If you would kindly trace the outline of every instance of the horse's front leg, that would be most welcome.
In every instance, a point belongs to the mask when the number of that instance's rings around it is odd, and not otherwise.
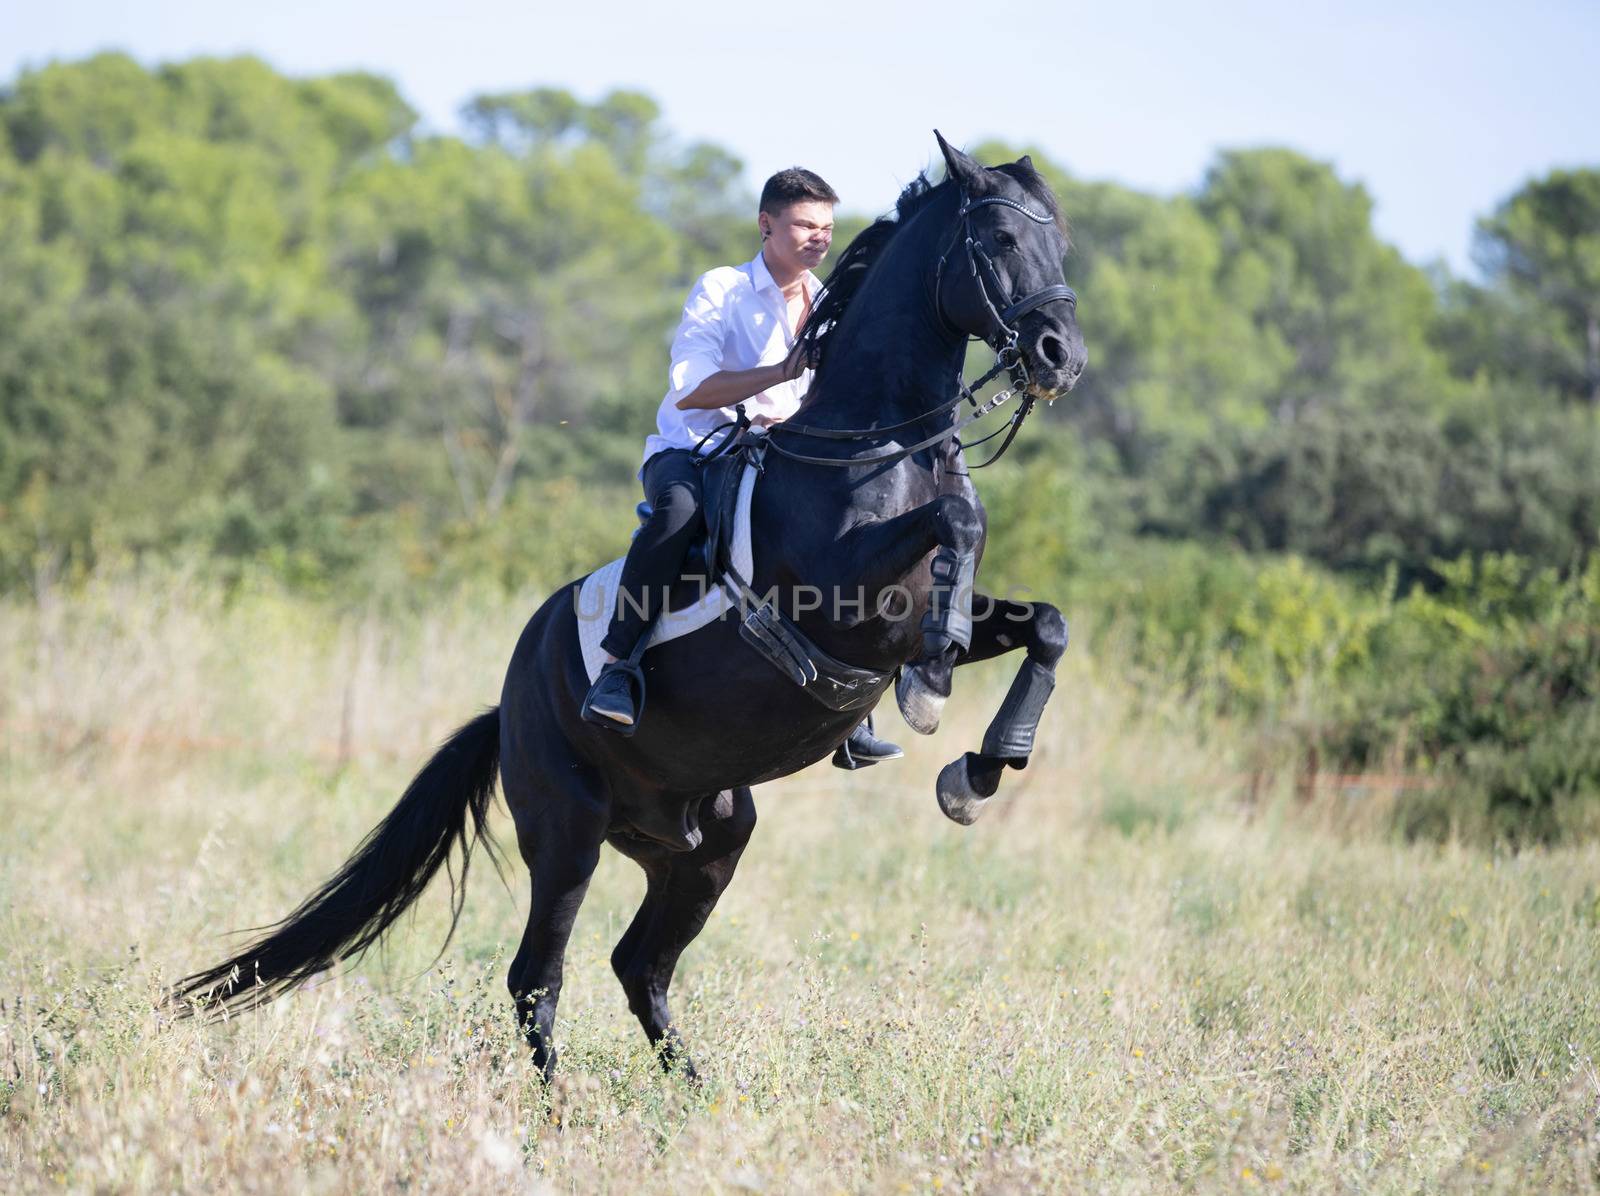
[[[1000,709],[986,731],[980,753],[966,753],[943,769],[936,784],[939,803],[946,816],[966,826],[975,821],[989,798],[996,792],[1004,767],[1024,768],[1031,754],[1040,717],[1054,687],[1056,666],[1068,645],[1068,625],[1058,609],[1048,604],[993,599],[981,594],[973,596],[974,632],[969,648],[958,658],[958,665],[991,658],[1022,646],[1028,655],[1018,671]]]
[[[944,702],[951,691],[951,677],[958,654],[972,643],[972,581],[983,532],[983,517],[977,504],[963,494],[944,494],[921,506],[883,521],[858,526],[831,546],[828,557],[811,562],[805,575],[825,594],[855,594],[855,602],[835,602],[836,610],[853,609],[857,616],[834,619],[841,627],[869,617],[904,618],[923,606],[918,568],[932,550],[931,578],[920,626],[921,652],[916,664],[902,668],[895,694],[903,717],[918,733],[931,734],[936,730]]]
[[[957,658],[973,641],[972,601],[975,570],[984,528],[980,507],[966,495],[946,493],[917,509],[882,522],[863,526],[846,536],[833,575],[871,596],[873,612],[886,615],[893,598],[905,615],[923,604],[916,596],[921,581],[911,584],[912,573],[932,549],[926,607],[920,621],[921,652],[915,664],[903,668],[896,686],[896,700],[908,725],[921,734],[931,734],[937,729]]]
[[[954,663],[954,651],[971,643],[972,564],[983,532],[982,518],[976,505],[963,496],[947,494],[887,520],[859,525],[830,546],[826,555],[807,565],[806,579],[824,595],[835,595],[834,610],[855,613],[834,618],[843,627],[865,618],[886,614],[894,606],[906,617],[919,602],[920,583],[912,577],[931,550],[933,581],[921,627],[924,657],[946,656]]]

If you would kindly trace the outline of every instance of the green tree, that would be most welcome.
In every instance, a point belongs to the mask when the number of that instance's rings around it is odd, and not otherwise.
[[[1,553],[7,562],[195,540],[238,554],[299,545],[326,556],[343,520],[414,508],[430,523],[493,515],[523,475],[592,469],[624,478],[663,381],[665,341],[689,274],[714,264],[713,247],[733,244],[738,162],[710,146],[678,149],[659,127],[654,102],[620,91],[590,105],[556,90],[485,98],[472,105],[477,139],[415,136],[415,115],[386,80],[360,73],[291,81],[254,59],[199,59],[150,71],[119,54],[24,73],[0,98],[0,504],[26,517],[8,521]]]
[[[474,519],[500,510],[518,474],[536,469],[583,425],[641,428],[653,408],[642,399],[663,388],[665,342],[682,285],[680,249],[672,228],[643,209],[642,186],[607,145],[584,134],[583,105],[556,105],[553,93],[540,93],[537,111],[560,110],[562,136],[498,134],[483,147],[446,137],[418,141],[408,159],[386,161],[352,179],[340,195],[335,282],[353,296],[367,320],[367,343],[338,374],[342,417],[361,433],[360,490],[364,507],[376,510],[398,504],[415,478],[397,478],[387,463],[400,444],[431,446],[432,501]],[[538,423],[547,429],[536,452],[529,429]]]
[[[1222,238],[1219,302],[1250,317],[1272,348],[1282,368],[1265,396],[1272,416],[1288,423],[1313,410],[1328,407],[1392,408],[1402,404],[1448,406],[1452,381],[1429,339],[1437,301],[1427,277],[1376,236],[1371,226],[1371,200],[1361,185],[1343,183],[1330,167],[1283,148],[1224,152],[1208,173],[1196,202]]]
[[[1501,333],[1496,361],[1508,376],[1525,375],[1529,369],[1564,394],[1600,407],[1600,169],[1560,170],[1526,185],[1479,225],[1478,258],[1500,302],[1488,306],[1510,326],[1510,337]]]
[[[0,123],[9,152],[0,247],[1,309],[14,314],[0,340],[0,500],[32,495],[16,554],[80,556],[96,544],[162,545],[189,534],[227,538],[227,529],[273,523],[281,540],[323,503],[334,476],[332,391],[327,380],[294,355],[300,336],[339,302],[323,288],[322,256],[327,202],[342,156],[298,86],[254,60],[199,60],[149,73],[118,54],[26,74],[0,97]]]

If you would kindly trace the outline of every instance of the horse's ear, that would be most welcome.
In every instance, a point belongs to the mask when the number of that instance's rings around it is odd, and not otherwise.
[[[1018,165],[1022,166],[1030,170],[1035,169],[1031,159],[1031,155],[1025,154],[1018,160]]]
[[[955,179],[960,185],[967,186],[980,175],[983,169],[974,159],[949,144],[936,128],[934,132],[946,164],[949,177]]]

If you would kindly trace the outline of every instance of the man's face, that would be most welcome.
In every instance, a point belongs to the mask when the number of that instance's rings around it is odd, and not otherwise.
[[[765,246],[779,263],[793,271],[814,270],[824,260],[831,244],[834,222],[833,205],[822,201],[801,201],[789,205],[778,213],[761,212],[758,218]]]

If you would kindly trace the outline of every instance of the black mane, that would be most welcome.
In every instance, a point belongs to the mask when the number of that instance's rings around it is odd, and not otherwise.
[[[850,303],[891,240],[914,217],[952,186],[948,178],[936,184],[922,171],[900,192],[893,213],[880,217],[859,234],[844,251],[828,278],[812,311],[796,338],[807,345],[813,363],[820,365],[826,353],[830,332],[839,325]],[[1057,202],[1047,183],[1027,158],[991,168],[1015,180],[1054,217],[1059,217]]]
[[[813,362],[820,364],[828,343],[828,334],[836,327],[873,266],[896,234],[950,185],[948,180],[934,185],[923,171],[900,192],[893,213],[880,217],[854,238],[830,273],[811,313],[796,338],[808,345]]]

